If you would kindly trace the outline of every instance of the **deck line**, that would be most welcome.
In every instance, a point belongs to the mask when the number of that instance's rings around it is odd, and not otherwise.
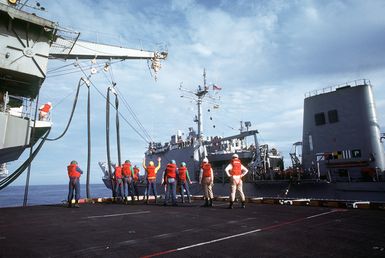
[[[343,211],[340,209],[333,209],[332,211],[326,212],[321,213],[310,216],[304,217],[297,219],[289,221],[287,221],[262,228],[249,231],[246,232],[233,235],[208,241],[195,244],[182,247],[154,253],[149,255],[141,256],[141,258],[145,258],[154,257],[166,254],[184,250],[196,247],[210,244],[242,236],[255,233],[258,232],[265,231],[281,227],[287,225],[310,219],[319,217],[327,215],[333,213]]]
[[[139,211],[139,212],[123,213],[115,214],[111,214],[96,216],[92,216],[84,217],[84,219],[88,219],[101,218],[113,217],[122,216],[130,215],[143,214],[150,213],[150,211]]]

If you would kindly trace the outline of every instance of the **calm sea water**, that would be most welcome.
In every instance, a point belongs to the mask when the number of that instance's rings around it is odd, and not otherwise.
[[[55,204],[61,203],[67,199],[68,191],[68,184],[64,185],[32,185],[29,187],[28,200],[28,205]],[[4,189],[0,191],[0,207],[15,207],[23,205],[25,186],[9,186]],[[111,190],[107,189],[104,184],[94,184],[90,186],[90,192],[92,198],[97,197],[111,197]],[[86,198],[86,193],[85,184],[81,184],[81,198]]]

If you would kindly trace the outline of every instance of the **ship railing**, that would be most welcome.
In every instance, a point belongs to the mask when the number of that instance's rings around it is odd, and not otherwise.
[[[30,118],[31,112],[31,105],[32,103],[29,98],[22,97],[18,96],[10,95],[6,92],[4,96],[2,98],[0,102],[0,112],[8,113],[9,114],[16,117],[25,118]]]
[[[340,88],[349,87],[353,87],[363,85],[371,85],[371,84],[370,80],[366,79],[358,79],[356,80],[347,82],[340,84],[335,85],[326,87],[321,89],[318,89],[305,93],[305,98],[332,92]]]

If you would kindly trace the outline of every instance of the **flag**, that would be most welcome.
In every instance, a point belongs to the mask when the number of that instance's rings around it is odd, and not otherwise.
[[[223,89],[219,86],[215,84],[213,84],[213,90],[220,90]]]

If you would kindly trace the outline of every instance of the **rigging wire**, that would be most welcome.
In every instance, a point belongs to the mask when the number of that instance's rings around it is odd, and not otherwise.
[[[140,121],[136,114],[124,96],[120,91],[118,88],[117,91],[119,94],[118,96],[120,97],[124,105],[132,116],[134,120],[146,136],[147,137],[147,141],[152,142],[154,142],[153,138],[151,136]]]
[[[110,78],[107,77],[106,73],[103,73],[107,81],[108,81],[114,86],[114,90],[116,90],[119,94],[117,95],[122,101],[124,105],[127,109],[133,118],[134,120],[147,138],[146,140],[149,142],[152,141],[153,143],[153,139],[152,138],[144,127],[135,113],[124,96],[116,86],[115,88],[116,85],[112,67],[110,64],[111,63],[106,63],[105,68],[104,66],[104,71],[108,71],[110,76]],[[111,77],[111,81],[110,79]]]
[[[123,119],[131,128],[132,129],[147,143],[149,143],[145,137],[127,120],[122,114],[120,111],[119,114]],[[105,97],[103,94],[90,79],[89,81],[90,83],[103,98],[106,99],[106,95]],[[84,75],[87,76],[87,75],[82,67],[79,64],[79,67]],[[113,106],[113,105],[109,100],[109,105]]]
[[[77,66],[81,65],[79,64],[81,63],[74,63],[70,64],[75,66],[67,69],[60,70],[58,69],[52,72],[47,72],[48,76],[46,77],[51,78],[66,75],[71,74],[78,73],[80,72]],[[93,67],[95,67],[100,68],[104,66],[103,64],[102,64],[95,65],[88,65],[82,68],[85,69],[89,69]],[[123,62],[125,60],[117,60],[112,62],[109,64],[114,64],[119,62]]]

